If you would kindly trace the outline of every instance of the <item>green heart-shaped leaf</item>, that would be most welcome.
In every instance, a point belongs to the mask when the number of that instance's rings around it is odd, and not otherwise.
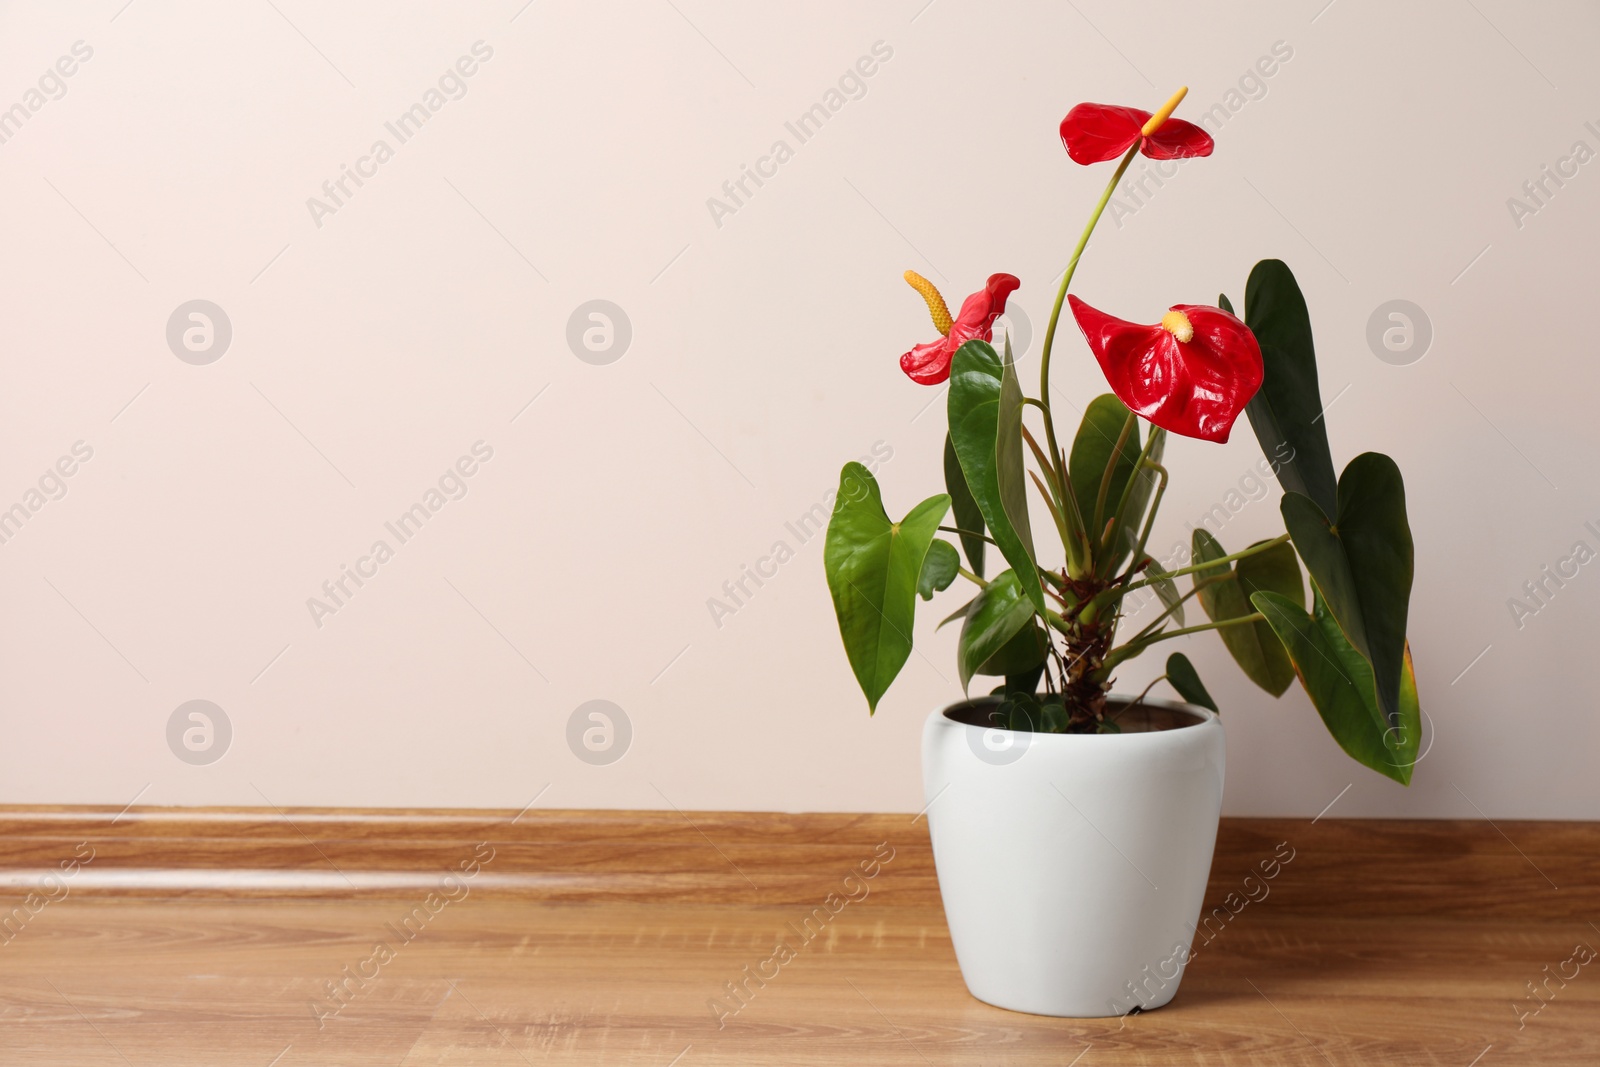
[[[904,664],[912,649],[912,627],[919,580],[938,526],[951,505],[949,496],[942,494],[921,502],[900,523],[891,522],[883,506],[878,484],[869,471],[859,463],[847,463],[841,472],[840,486],[825,540],[824,565],[846,653],[872,711]]]
[[[942,540],[935,539],[931,544],[920,574],[917,593],[925,600],[931,600],[934,593],[949,587],[959,572],[960,556],[954,546]]]
[[[1275,592],[1304,609],[1305,598],[1304,585],[1293,547],[1284,543],[1237,561],[1236,565],[1218,564],[1195,571],[1193,578],[1203,610],[1214,623],[1255,613],[1249,595],[1262,590]],[[1275,696],[1280,696],[1294,680],[1294,670],[1287,653],[1272,628],[1260,621],[1222,628],[1216,631],[1249,680]],[[1199,565],[1228,555],[1217,540],[1204,528],[1195,528],[1192,537],[1194,560]]]

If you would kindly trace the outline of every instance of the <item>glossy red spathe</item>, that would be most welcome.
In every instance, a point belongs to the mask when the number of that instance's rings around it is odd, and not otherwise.
[[[1150,136],[1143,135],[1143,129],[1153,113],[1130,107],[1082,102],[1070,110],[1060,125],[1060,135],[1070,157],[1079,164],[1087,165],[1117,158],[1138,142],[1144,156],[1160,160],[1207,156],[1213,151],[1214,141],[1201,127],[1180,119],[1168,118]]]
[[[966,298],[948,333],[936,341],[918,345],[901,356],[900,364],[904,372],[915,382],[926,385],[940,384],[948,379],[953,355],[966,341],[975,340],[991,341],[994,321],[1004,312],[1008,296],[1020,287],[1019,279],[1009,274],[997,273],[989,277],[984,288]]]
[[[1172,433],[1215,442],[1227,442],[1233,423],[1261,385],[1264,371],[1259,343],[1245,323],[1221,308],[1199,305],[1174,305],[1162,324],[1147,325],[1124,321],[1100,311],[1069,295],[1070,308],[1114,393],[1135,413]]]

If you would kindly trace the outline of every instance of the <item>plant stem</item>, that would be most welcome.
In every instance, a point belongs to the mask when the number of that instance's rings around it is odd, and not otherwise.
[[[1044,476],[1049,482],[1052,491],[1051,496],[1052,502],[1059,507],[1061,502],[1060,485],[1055,480],[1054,466],[1047,457],[1028,428],[1024,424],[1020,426],[1021,434],[1025,442],[1033,453],[1036,461],[1039,465]]]
[[[1160,633],[1140,641],[1133,641],[1112,651],[1107,657],[1108,662],[1119,652],[1138,644],[1145,646],[1169,639],[1190,634],[1262,621],[1265,621],[1265,615],[1259,612],[1254,612],[1248,615],[1240,616],[1230,619],[1198,625]],[[1116,662],[1121,662],[1123,657],[1119,657]]]
[[[1143,628],[1131,639],[1130,644],[1143,639],[1148,636],[1168,618],[1174,615],[1182,605],[1200,593],[1206,586],[1229,580],[1223,577],[1196,580],[1193,587],[1189,592],[1182,595],[1173,604],[1169,606],[1154,620]]]
[[[1163,673],[1151,681],[1141,692],[1135,700],[1121,708],[1111,717],[1111,721],[1115,722],[1123,715],[1139,706],[1154,686],[1164,680],[1168,680],[1168,675]]]
[[[1062,615],[1047,608],[1045,615],[1046,624],[1064,635],[1070,636],[1073,632],[1071,627]]]
[[[1053,342],[1062,308],[1073,276],[1093,232],[1117,185],[1125,173],[1142,140],[1128,149],[1108,183],[1085,227],[1063,275],[1049,321],[1042,348],[1040,385],[1041,399],[1046,403],[1050,403],[1049,374]],[[1052,418],[1046,417],[1046,431],[1052,457],[1060,453]]]
[[[1165,432],[1153,426],[1146,443],[1138,456],[1118,502],[1111,526],[1105,532],[1102,561],[1096,568],[1104,567],[1107,573],[1102,577],[1110,577],[1111,564],[1117,557],[1114,547],[1124,527],[1126,510],[1136,490],[1144,467],[1150,464],[1150,454],[1160,443]]]
[[[1174,578],[1255,555],[1290,540],[1290,535],[1286,534],[1243,550],[1205,562],[1191,565],[1163,574],[1160,578]],[[1139,581],[1118,590],[1123,594],[1154,584],[1158,579],[1152,578]]]
[[[1110,673],[1124,662],[1142,654],[1153,644],[1166,640],[1195,633],[1265,621],[1265,616],[1258,611],[1245,616],[1159,633],[1149,637],[1137,637],[1106,652],[1097,670],[1102,684],[1110,677]]]
[[[1136,566],[1143,556],[1169,479],[1168,471],[1163,465],[1147,460],[1145,466],[1158,472],[1159,481],[1153,496],[1143,529],[1132,554],[1131,562]]]
[[[955,527],[939,526],[938,530],[942,532],[947,532],[957,534],[962,536],[977,537],[999,548],[998,544],[990,537],[982,533],[960,529]]]
[[[1148,514],[1141,533],[1129,559],[1129,570],[1121,577],[1124,581],[1135,573],[1144,557],[1145,549],[1169,479],[1168,471],[1164,466],[1148,458],[1152,448],[1158,441],[1157,435],[1164,435],[1166,431],[1152,427],[1149,441],[1136,466],[1129,483],[1129,490],[1141,474],[1141,468],[1149,468],[1157,473],[1159,480],[1149,506]],[[1112,640],[1121,621],[1120,610],[1112,623]],[[1120,529],[1123,521],[1123,507],[1119,506],[1116,528]],[[1125,491],[1123,505],[1127,500],[1128,495]],[[1114,543],[1115,538],[1109,538],[1108,543]],[[1181,604],[1184,598],[1180,597],[1177,603]]]
[[[1105,510],[1110,484],[1119,459],[1130,436],[1137,429],[1138,417],[1130,412],[1114,445],[1099,485],[1092,527],[1089,531],[1092,544],[1099,545],[1104,530],[1103,525],[1106,519]]]
[[[1067,527],[1063,512],[1058,502],[1046,487],[1038,473],[1030,470],[1028,474],[1043,498],[1056,524],[1059,535],[1066,550],[1069,571],[1075,561],[1075,554],[1072,547],[1075,540]],[[1046,468],[1045,475],[1049,475],[1050,471]]]
[[[958,565],[958,574],[977,584],[981,588],[987,588],[989,584],[986,580]]]

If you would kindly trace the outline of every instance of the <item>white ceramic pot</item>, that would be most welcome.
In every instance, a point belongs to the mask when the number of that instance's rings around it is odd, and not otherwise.
[[[1218,717],[1204,708],[1148,699],[1120,734],[1031,734],[977,726],[995,698],[958,703],[929,716],[922,736],[927,813],[941,894],[961,972],[971,993],[981,1001],[1016,1011],[1062,1017],[1106,1017],[1165,1005],[1178,989],[1204,896],[1220,815],[1225,763],[1224,733]]]

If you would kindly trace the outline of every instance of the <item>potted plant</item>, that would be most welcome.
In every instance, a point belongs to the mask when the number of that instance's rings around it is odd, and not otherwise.
[[[826,538],[825,568],[847,656],[872,711],[910,654],[916,605],[961,581],[970,595],[938,625],[960,622],[956,669],[965,691],[978,675],[1002,680],[991,691],[931,713],[923,734],[924,781],[938,876],[956,955],[972,995],[1003,1008],[1060,1016],[1106,1016],[1165,1005],[1178,988],[1202,904],[1221,808],[1225,746],[1217,708],[1187,656],[1172,652],[1161,675],[1181,701],[1111,694],[1121,666],[1172,639],[1214,630],[1248,677],[1276,697],[1297,677],[1338,745],[1361,764],[1408,784],[1421,735],[1415,682],[1405,632],[1414,561],[1401,475],[1393,460],[1373,452],[1354,457],[1336,479],[1328,444],[1306,302],[1289,268],[1275,259],[1258,262],[1245,285],[1242,319],[1224,294],[1215,306],[1174,304],[1151,325],[1116,318],[1068,294],[1079,263],[1113,190],[1137,152],[1160,160],[1210,155],[1214,142],[1200,127],[1170,117],[1185,89],[1156,111],[1081,103],[1059,128],[1070,159],[1085,165],[1120,159],[1067,264],[1043,340],[1037,397],[1024,393],[1008,343],[991,345],[993,327],[1018,279],[997,273],[952,316],[933,284],[908,271],[906,278],[926,300],[940,337],[903,355],[901,368],[920,385],[948,383],[945,490],[891,520],[871,472],[856,462],[845,465]],[[1205,528],[1194,529],[1191,559],[1156,561],[1147,549],[1169,473],[1161,460],[1168,433],[1225,443],[1239,413],[1246,413],[1281,486],[1285,534],[1228,552]],[[1062,306],[1067,305],[1113,391],[1088,401],[1071,442],[1058,439],[1049,372]]]

